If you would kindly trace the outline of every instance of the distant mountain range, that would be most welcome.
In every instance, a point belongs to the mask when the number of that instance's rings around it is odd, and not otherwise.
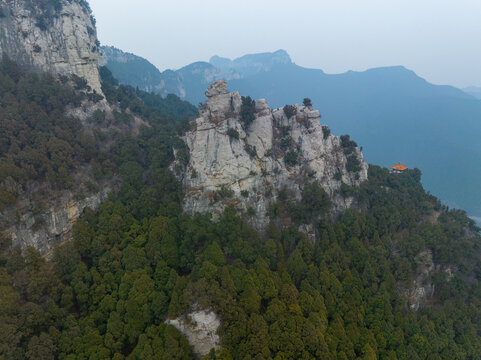
[[[304,97],[310,97],[313,103],[323,114],[321,122],[326,124],[337,134],[349,133],[363,148],[363,152],[370,163],[389,166],[401,161],[410,167],[421,168],[425,187],[449,205],[467,210],[473,217],[481,217],[481,132],[481,101],[477,97],[476,88],[469,88],[464,91],[451,86],[432,85],[403,66],[376,68],[361,72],[350,71],[342,74],[326,74],[322,70],[304,68],[293,63],[286,51],[248,55],[232,60],[215,56],[208,62],[197,62],[175,71],[170,70],[161,72],[146,60],[113,48],[103,48],[104,59],[107,66],[120,81],[150,91],[159,92],[164,95],[173,93],[195,104],[204,100],[204,91],[212,81],[221,79],[228,80],[229,88],[254,98],[265,97],[271,107],[278,107],[295,102],[301,103]]]
[[[469,94],[479,99],[481,99],[481,87],[471,86],[463,89],[463,91],[464,91]]]

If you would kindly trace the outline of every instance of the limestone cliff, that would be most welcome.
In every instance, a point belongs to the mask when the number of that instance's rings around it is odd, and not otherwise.
[[[49,72],[57,74],[68,75],[74,74],[87,80],[88,85],[97,92],[101,94],[101,87],[98,68],[100,62],[100,58],[94,20],[87,2],[83,0],[61,0],[55,1],[25,0],[0,0],[0,52],[5,54],[25,69],[34,71]]]
[[[328,129],[320,125],[320,113],[309,106],[292,105],[289,118],[283,109],[270,109],[265,100],[255,101],[255,115],[253,121],[248,126],[241,118],[242,99],[238,92],[229,92],[225,81],[219,81],[212,84],[206,92],[207,103],[200,108],[200,115],[191,125],[191,130],[185,134],[184,139],[190,154],[189,162],[183,170],[179,160],[173,166],[185,188],[184,210],[190,214],[210,212],[216,217],[227,205],[231,204],[242,210],[248,210],[256,213],[252,218],[252,224],[259,229],[264,227],[268,221],[266,213],[269,207],[276,199],[281,189],[286,189],[297,198],[301,197],[302,189],[306,183],[316,181],[330,194],[338,211],[350,206],[350,199],[344,199],[337,193],[342,184],[357,186],[367,178],[367,165],[360,151],[356,147],[347,155],[340,138],[332,135]],[[359,164],[357,171],[351,172],[347,170],[348,158]]]
[[[73,192],[67,191],[63,192],[57,197],[46,204],[45,208],[38,211],[23,211],[23,209],[17,209],[17,213],[20,214],[17,220],[7,228],[4,233],[12,242],[12,246],[19,246],[23,249],[28,246],[32,246],[44,254],[48,254],[55,244],[58,244],[66,240],[70,237],[73,226],[87,207],[96,210],[101,203],[106,200],[110,192],[114,191],[115,183],[112,181],[103,184],[100,190],[79,198],[77,192]],[[12,214],[7,213],[6,219],[13,219]]]

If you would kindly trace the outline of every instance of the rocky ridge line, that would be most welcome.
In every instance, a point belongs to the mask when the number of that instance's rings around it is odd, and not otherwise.
[[[183,138],[189,150],[190,159],[185,168],[178,159],[172,167],[185,187],[184,210],[190,214],[211,212],[216,218],[227,205],[232,205],[241,210],[255,212],[251,219],[253,225],[260,230],[268,224],[267,212],[270,206],[277,198],[281,190],[286,189],[297,199],[301,199],[302,189],[307,183],[317,181],[333,199],[334,211],[341,211],[352,205],[352,199],[342,197],[338,191],[343,183],[350,186],[358,186],[367,179],[367,165],[358,149],[351,149],[352,155],[359,164],[359,171],[354,173],[347,170],[348,157],[345,153],[340,138],[330,134],[327,128],[320,125],[320,113],[311,106],[294,105],[296,114],[288,118],[282,108],[271,110],[264,99],[255,102],[255,118],[250,125],[246,126],[241,119],[242,98],[238,92],[228,92],[226,81],[216,81],[206,92],[206,104],[200,108],[200,116],[191,123],[191,129]],[[291,160],[297,156],[295,165]],[[291,161],[285,160],[288,153]]]

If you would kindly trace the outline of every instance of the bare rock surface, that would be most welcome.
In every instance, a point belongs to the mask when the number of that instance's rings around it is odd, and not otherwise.
[[[242,101],[239,92],[228,92],[226,81],[216,81],[206,92],[206,104],[200,108],[200,115],[191,125],[191,130],[185,134],[184,140],[189,149],[190,159],[186,167],[177,173],[185,188],[184,210],[189,214],[211,212],[216,218],[227,205],[233,205],[242,210],[252,209],[256,215],[252,217],[252,224],[260,230],[269,222],[266,213],[269,207],[276,199],[281,189],[286,189],[300,200],[303,187],[310,182],[317,181],[332,197],[336,210],[343,210],[350,205],[350,199],[344,199],[337,193],[343,183],[350,186],[358,186],[367,179],[367,165],[357,147],[350,156],[356,157],[360,165],[360,170],[354,173],[346,169],[348,158],[344,151],[339,137],[333,136],[320,123],[320,112],[309,107],[294,105],[296,114],[288,118],[282,108],[271,110],[264,99],[255,102],[255,119],[247,127],[241,116]],[[286,160],[287,156],[296,157],[295,164]],[[179,169],[177,162],[173,167]]]
[[[200,357],[208,354],[212,348],[217,349],[219,348],[219,337],[216,333],[221,324],[221,321],[217,314],[213,312],[204,310],[195,310],[181,317],[171,320],[167,320],[166,323],[175,326],[188,340],[193,350],[194,354]]]
[[[102,94],[98,68],[101,60],[99,51],[95,25],[87,3],[80,0],[61,0],[58,7],[47,2],[35,0],[0,0],[0,8],[3,15],[0,19],[0,51],[16,62],[23,68],[30,71],[49,72],[68,76],[74,74],[87,80],[88,85],[98,93]]]
[[[75,223],[81,216],[85,208],[97,209],[103,201],[107,199],[109,193],[113,190],[111,185],[109,184],[96,193],[89,195],[82,199],[76,199],[74,193],[70,192],[65,192],[58,198],[49,204],[48,208],[38,214],[29,211],[22,214],[15,224],[6,229],[5,235],[12,240],[13,247],[17,245],[23,248],[30,246],[34,247],[42,253],[47,254],[55,244],[58,244],[68,239]]]

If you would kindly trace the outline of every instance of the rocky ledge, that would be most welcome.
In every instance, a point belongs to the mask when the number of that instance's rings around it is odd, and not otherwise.
[[[184,210],[189,214],[211,212],[215,219],[228,204],[256,215],[252,217],[252,224],[260,230],[268,223],[267,210],[277,198],[281,190],[285,189],[300,200],[303,188],[307,183],[318,182],[332,198],[335,211],[341,211],[351,205],[351,199],[342,197],[339,193],[342,184],[358,186],[367,179],[367,165],[355,143],[347,140],[347,144],[331,134],[327,126],[321,126],[319,112],[310,106],[293,105],[285,108],[271,109],[263,99],[250,103],[237,92],[228,92],[226,81],[219,81],[212,84],[206,92],[206,103],[200,107],[198,118],[191,123],[191,128],[183,138],[188,148],[189,160],[186,165],[178,158],[172,167],[185,188]]]

